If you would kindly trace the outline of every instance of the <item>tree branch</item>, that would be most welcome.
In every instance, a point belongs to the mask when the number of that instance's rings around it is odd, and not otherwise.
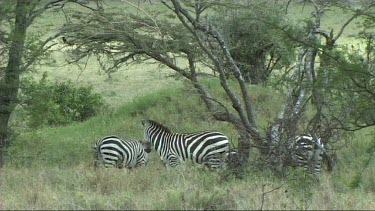
[[[29,17],[28,15],[27,26],[29,26],[34,20],[34,19],[40,15],[45,11],[50,8],[59,6],[62,7],[67,2],[72,0],[51,0],[42,7],[36,10],[30,12]],[[63,1],[64,3],[60,5],[59,3],[62,3]],[[40,0],[39,1],[40,3]]]
[[[261,203],[260,211],[261,210],[263,210],[264,200],[266,194],[270,193],[279,189],[283,186],[282,185],[271,190],[264,192],[264,186],[266,185],[262,185],[262,195],[261,200],[262,198]]]
[[[23,71],[27,70],[30,65],[32,65],[39,56],[57,44],[55,43],[50,45],[45,48],[46,45],[51,41],[55,39],[61,35],[62,33],[63,32],[59,32],[54,35],[50,37],[43,41],[43,43],[39,45],[39,49],[33,55],[21,68]]]
[[[173,0],[172,2],[174,6],[174,11],[180,20],[189,31],[195,36],[198,41],[200,46],[209,57],[214,63],[216,68],[220,75],[220,80],[223,87],[226,92],[230,98],[233,104],[234,109],[236,110],[245,126],[255,140],[260,140],[259,132],[258,132],[248,91],[245,85],[245,82],[240,71],[233,60],[228,50],[222,37],[211,25],[205,26],[195,20],[180,4],[178,0]],[[226,59],[230,63],[235,76],[240,86],[245,105],[246,110],[246,114],[245,114],[241,104],[234,93],[230,88],[226,80],[224,71],[217,56],[216,56],[204,46],[203,42],[195,30],[198,29],[204,33],[209,35],[215,39],[218,43]],[[184,18],[188,19],[187,20],[194,28],[190,27]]]
[[[343,25],[336,36],[335,36],[334,40],[338,40],[339,38],[342,34],[344,30],[349,24],[350,23],[356,18],[360,15],[364,13],[370,9],[375,6],[375,2],[373,2],[366,7],[362,9],[357,10],[353,16],[348,19]]]

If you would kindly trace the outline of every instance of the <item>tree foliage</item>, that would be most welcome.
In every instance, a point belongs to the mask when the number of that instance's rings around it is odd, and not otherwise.
[[[130,62],[140,62],[150,58],[176,71],[194,86],[208,109],[216,120],[230,122],[239,132],[239,150],[247,158],[250,145],[256,145],[264,156],[272,155],[271,160],[277,161],[277,165],[287,165],[286,160],[285,143],[299,133],[311,133],[316,137],[320,137],[327,146],[340,138],[342,130],[357,124],[353,130],[373,125],[365,114],[370,109],[368,97],[373,95],[373,80],[363,75],[373,76],[373,70],[369,64],[364,66],[355,59],[356,55],[338,46],[338,41],[347,25],[357,17],[367,14],[375,6],[372,2],[360,4],[360,8],[353,11],[342,1],[303,1],[315,8],[302,30],[286,20],[286,16],[260,16],[252,6],[243,1],[173,1],[161,1],[158,5],[163,6],[161,10],[145,10],[130,3],[124,5],[128,10],[107,10],[103,7],[72,15],[70,21],[62,28],[67,44],[74,46],[71,53],[71,61],[77,61],[87,56],[96,55],[100,58],[104,56],[112,63],[102,66],[111,72]],[[286,95],[283,110],[270,122],[267,131],[261,132],[254,114],[250,84],[246,80],[246,67],[241,60],[247,60],[257,62],[263,66],[265,58],[274,59],[280,58],[278,65],[285,70],[284,74],[280,71],[275,76],[281,80],[279,90]],[[321,19],[326,11],[337,6],[352,14],[336,33],[321,28]],[[227,96],[227,102],[214,95],[212,91],[201,82],[203,76],[201,67],[212,70]],[[221,26],[212,16],[213,11],[237,11],[238,17],[223,19]],[[293,67],[288,68],[293,57],[294,47],[298,47]],[[235,40],[230,39],[229,29],[235,29]],[[253,55],[257,59],[248,59],[247,55]],[[245,32],[245,40],[238,36]],[[291,1],[284,1],[286,8]],[[275,1],[263,1],[269,4]],[[246,48],[237,48],[236,44]],[[259,55],[258,51],[263,51],[268,50]],[[355,117],[361,117],[354,122]],[[241,28],[240,24],[248,27]],[[326,39],[322,44],[321,38]],[[282,6],[275,3],[275,7]]]
[[[27,121],[29,128],[35,129],[44,126],[52,126],[65,125],[73,122],[74,121],[84,121],[100,112],[105,106],[104,99],[98,94],[93,92],[93,86],[81,86],[75,85],[72,81],[62,82],[50,82],[45,75],[39,82],[37,82],[31,79],[24,79],[21,88],[20,103],[28,116]]]
[[[20,84],[20,78],[23,73],[31,69],[32,65],[36,64],[47,55],[50,48],[56,44],[50,42],[60,35],[58,32],[50,37],[42,38],[42,33],[29,33],[27,30],[41,14],[45,11],[52,8],[60,7],[66,3],[73,2],[84,5],[77,0],[52,0],[48,1],[34,0],[20,0],[14,1],[10,0],[0,1],[0,22],[2,26],[0,30],[0,167],[2,167],[4,150],[9,142],[10,131],[9,128],[9,119],[19,101],[17,97]]]
[[[300,37],[304,31],[291,23],[293,21],[285,17],[285,11],[272,4],[267,1],[260,1],[252,2],[250,1],[246,3],[246,8],[241,7],[237,8],[219,7],[216,12],[220,14],[213,17],[213,23],[222,34],[230,50],[231,55],[241,70],[246,81],[251,81],[251,84],[265,83],[270,76],[273,70],[278,69],[287,68],[295,61],[297,43],[288,38],[285,34],[280,34],[278,29],[272,26],[276,25],[286,29],[294,37]]]

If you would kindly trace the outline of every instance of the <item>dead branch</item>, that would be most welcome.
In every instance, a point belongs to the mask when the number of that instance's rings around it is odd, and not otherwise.
[[[271,190],[264,192],[264,188],[265,186],[266,185],[262,184],[262,192],[261,201],[261,205],[260,210],[263,210],[264,202],[264,201],[266,194],[270,193],[279,189],[283,186],[282,185]]]

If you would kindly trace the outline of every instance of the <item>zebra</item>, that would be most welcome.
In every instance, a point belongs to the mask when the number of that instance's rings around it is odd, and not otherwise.
[[[287,146],[289,154],[290,152],[290,157],[292,166],[297,167],[304,167],[308,172],[318,176],[322,170],[322,162],[323,156],[326,151],[322,142],[320,138],[315,139],[309,134],[301,134],[288,141]]]
[[[229,141],[226,135],[219,132],[209,131],[204,131],[192,133],[173,133],[171,130],[157,122],[152,120],[142,120],[142,124],[145,132],[145,139],[151,142],[166,167],[176,167],[182,162],[189,160],[193,161],[195,163],[202,164],[210,169],[219,169],[222,165],[222,161],[215,155],[225,155],[229,150]]]
[[[147,141],[129,140],[124,140],[114,135],[109,135],[111,136],[106,136],[98,140],[94,146],[96,155],[95,167],[101,162],[103,162],[105,167],[110,167],[125,168],[129,169],[137,167],[146,165],[148,161],[148,155],[151,151],[151,145]]]
[[[229,175],[230,176],[234,176],[234,177],[239,179],[243,179],[245,175],[245,170],[244,168],[247,160],[245,155],[241,153],[239,149],[230,147],[229,151],[228,151],[224,154],[222,154],[210,156],[210,160],[206,161],[209,163],[216,162],[215,165],[221,164],[220,179],[221,180],[227,180]]]

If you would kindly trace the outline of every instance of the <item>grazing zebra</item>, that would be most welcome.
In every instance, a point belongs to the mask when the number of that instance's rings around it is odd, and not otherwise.
[[[322,143],[320,138],[315,139],[309,134],[304,134],[297,136],[288,142],[288,149],[290,153],[291,157],[292,166],[299,167],[297,166],[302,166],[310,173],[315,175],[319,175],[322,170],[322,159],[325,152],[324,144]]]
[[[113,136],[107,136],[103,138],[98,140],[95,145],[96,155],[96,167],[99,162],[104,162],[104,167],[110,167],[124,168],[132,169],[130,168],[141,166],[146,164],[148,160],[148,154],[151,150],[151,144],[145,141],[127,140],[123,140],[117,136],[111,135]]]
[[[239,150],[234,148],[230,148],[229,151],[222,155],[214,156],[212,156],[212,160],[207,163],[218,161],[217,162],[217,163],[221,163],[221,169],[224,170],[220,172],[220,176],[221,180],[227,180],[229,175],[230,176],[234,176],[236,178],[242,179],[245,175],[244,169],[244,165],[246,162],[246,158]]]
[[[169,166],[173,167],[177,166],[182,162],[186,160],[190,160],[196,163],[202,164],[212,169],[216,169],[222,166],[222,161],[215,155],[225,155],[225,153],[229,151],[229,142],[227,137],[223,134],[219,132],[212,132],[206,131],[191,133],[180,134],[178,133],[173,133],[166,127],[152,120],[142,120],[142,124],[144,127],[146,139],[151,142],[155,149],[159,154],[166,167]]]

